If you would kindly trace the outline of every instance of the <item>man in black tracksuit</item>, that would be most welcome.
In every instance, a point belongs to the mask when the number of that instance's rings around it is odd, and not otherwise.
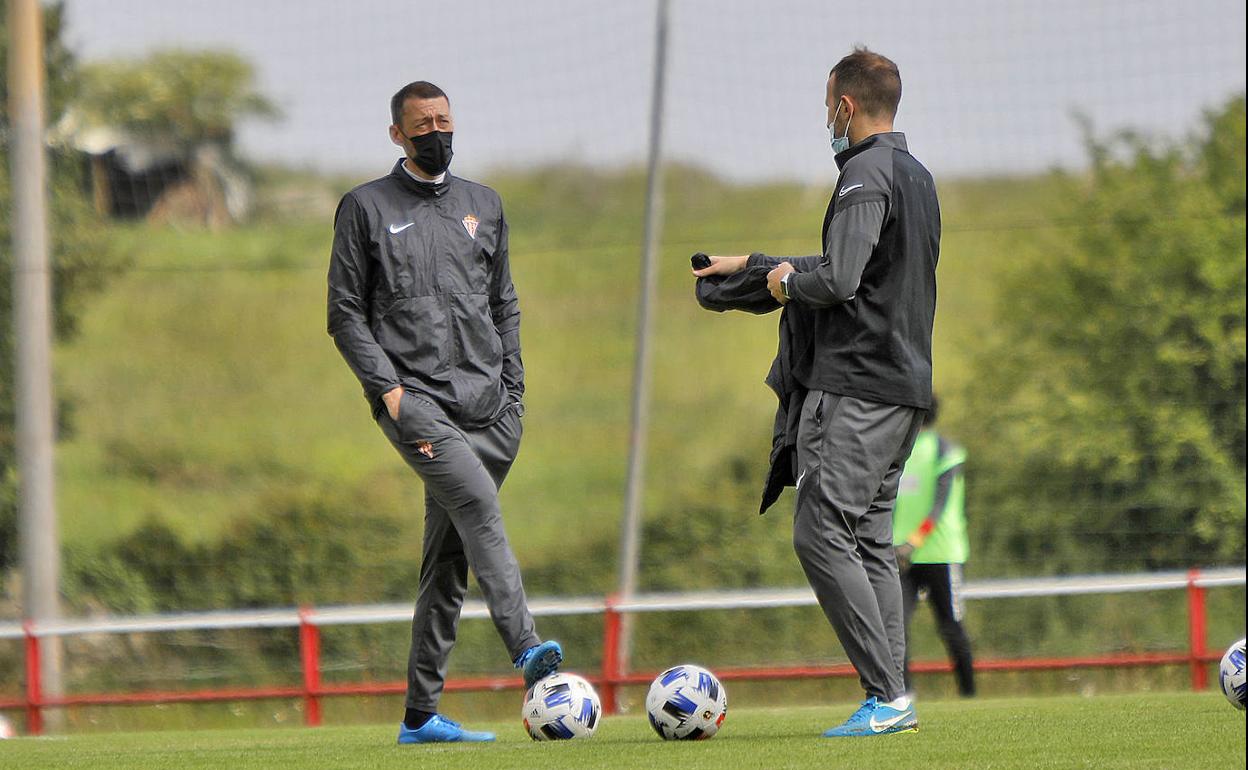
[[[805,356],[793,363],[793,378],[805,389],[796,441],[794,548],[824,612],[860,676],[868,700],[844,723],[824,733],[829,737],[856,737],[917,730],[917,715],[904,687],[904,629],[902,596],[892,542],[892,511],[902,470],[931,399],[931,341],[936,299],[935,272],[939,249],[940,224],[935,185],[929,172],[907,151],[905,136],[891,129],[902,89],[896,64],[879,55],[860,48],[837,64],[827,81],[826,100],[833,149],[841,174],[822,225],[823,254],[809,257],[717,257],[696,276],[729,275],[749,267],[769,266],[768,288],[780,304],[792,302],[810,311],[811,345]]]
[[[505,535],[497,494],[519,449],[524,384],[517,299],[510,273],[507,226],[499,197],[491,188],[449,175],[453,122],[446,93],[429,82],[417,81],[401,89],[391,101],[391,139],[406,152],[390,174],[347,192],[337,209],[328,285],[328,331],[361,385],[381,430],[425,484],[425,527],[418,596],[413,618],[406,707],[399,743],[494,740],[490,733],[471,732],[436,714],[471,568],[493,620],[514,664],[524,671],[526,686],[556,670],[563,656],[558,643],[537,637],[516,561]]]

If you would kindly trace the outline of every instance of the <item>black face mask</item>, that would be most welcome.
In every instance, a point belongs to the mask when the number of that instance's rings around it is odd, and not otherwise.
[[[447,170],[453,156],[452,141],[453,132],[434,131],[421,135],[408,137],[415,150],[415,154],[412,159],[416,166],[430,176],[438,176]]]

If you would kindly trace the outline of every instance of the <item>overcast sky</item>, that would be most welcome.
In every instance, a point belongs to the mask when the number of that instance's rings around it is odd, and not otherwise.
[[[938,175],[1025,172],[1081,164],[1083,157],[1074,112],[1088,114],[1099,130],[1130,127],[1159,135],[1184,135],[1203,110],[1245,89],[1245,6],[1242,0],[1053,0],[1026,2],[995,0],[895,0],[889,3],[834,3],[827,0],[672,0],[664,155],[694,162],[743,181],[776,178],[823,182],[833,174],[822,101],[827,71],[856,43],[866,44],[898,62],[905,89],[897,128],[906,132],[913,152]],[[468,177],[497,167],[563,160],[618,164],[644,160],[653,56],[655,0],[546,0],[418,3],[374,0],[302,0],[297,3],[236,0],[68,0],[69,41],[85,59],[137,55],[158,47],[231,48],[255,62],[261,89],[282,107],[284,121],[243,127],[240,146],[248,157],[371,176],[384,173],[397,155],[386,134],[389,96],[407,81],[427,78],[449,91],[457,121],[455,170]]]

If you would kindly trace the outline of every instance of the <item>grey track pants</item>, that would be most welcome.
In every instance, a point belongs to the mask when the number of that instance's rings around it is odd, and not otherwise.
[[[901,473],[921,425],[922,409],[888,405],[812,390],[803,404],[798,437],[798,479],[793,541],[798,558],[825,614],[834,629],[868,696],[888,701],[904,694],[905,633],[902,594],[892,541],[892,514]]]
[[[418,594],[413,618],[406,707],[436,713],[443,687],[471,567],[490,614],[511,660],[540,641],[527,605],[519,568],[505,533],[497,494],[518,452],[522,429],[518,407],[509,409],[498,422],[480,429],[468,430],[457,427],[435,403],[404,392],[396,422],[383,410],[377,420],[386,436],[423,481],[425,489],[425,524]]]

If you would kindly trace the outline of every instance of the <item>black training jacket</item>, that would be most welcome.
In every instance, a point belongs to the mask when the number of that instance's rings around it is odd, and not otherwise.
[[[796,445],[802,404],[808,391],[793,377],[794,362],[805,359],[810,348],[814,326],[810,316],[814,311],[790,301],[782,310],[779,323],[778,349],[765,381],[777,396],[778,406],[773,425],[773,434],[768,473],[759,510],[762,515],[779,497],[785,486],[794,486],[796,477]],[[701,307],[717,312],[736,310],[759,314],[765,314],[781,307],[767,289],[766,276],[772,268],[765,264],[757,264],[730,276],[715,275],[697,278],[695,295]]]
[[[335,216],[333,244],[328,279],[328,332],[360,382],[376,416],[384,406],[381,395],[397,386],[434,401],[459,425],[478,428],[496,421],[524,393],[524,375],[520,352],[519,311],[508,260],[508,231],[499,195],[489,187],[448,175],[436,186],[417,183],[398,162],[389,175],[356,187],[342,198]]]
[[[870,136],[836,156],[841,173],[822,225],[823,255],[791,258],[751,256],[749,265],[774,265],[787,258],[799,272],[789,279],[790,301],[814,310],[813,353],[795,364],[795,377],[807,388],[883,403],[929,409],[932,377],[931,342],[936,302],[936,277],[941,225],[935,185],[931,173],[908,152],[904,134],[892,132]]]

